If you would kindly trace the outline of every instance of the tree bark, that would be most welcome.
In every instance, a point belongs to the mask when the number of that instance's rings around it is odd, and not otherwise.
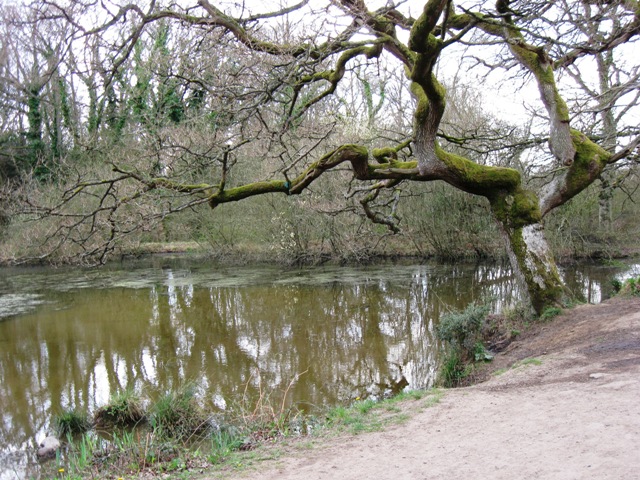
[[[540,314],[548,307],[564,304],[572,296],[564,284],[559,273],[552,253],[545,238],[543,223],[541,222],[521,227],[512,228],[499,222],[505,240],[507,252],[513,270],[520,283],[525,287],[523,293],[535,311]]]

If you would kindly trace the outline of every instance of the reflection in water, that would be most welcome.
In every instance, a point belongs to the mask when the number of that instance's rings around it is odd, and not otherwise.
[[[129,388],[152,395],[194,380],[207,407],[227,410],[246,393],[253,398],[266,391],[276,402],[292,381],[301,374],[288,391],[288,401],[309,409],[369,396],[378,397],[409,388],[427,388],[433,383],[436,371],[438,347],[433,328],[441,314],[481,298],[492,298],[497,310],[513,303],[519,296],[509,269],[497,265],[389,265],[365,268],[318,268],[284,272],[271,268],[225,270],[176,266],[122,271],[8,271],[0,280],[0,299],[25,298],[20,310],[0,321],[0,401],[2,408],[0,464],[0,480],[30,477],[27,457],[15,455],[45,437],[53,415],[71,407],[92,411],[107,402],[111,394]],[[598,277],[592,269],[568,269],[567,280],[592,301],[599,301],[614,271],[610,269]]]

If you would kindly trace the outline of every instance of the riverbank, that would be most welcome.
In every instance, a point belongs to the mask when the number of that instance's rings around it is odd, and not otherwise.
[[[193,258],[224,265],[274,265],[289,266],[340,265],[365,265],[391,261],[404,262],[418,262],[433,259],[446,262],[463,261],[486,261],[509,262],[503,245],[499,243],[481,251],[473,248],[459,249],[454,252],[415,248],[411,243],[403,242],[398,237],[378,244],[375,248],[364,248],[335,251],[317,246],[312,246],[303,250],[285,251],[272,244],[249,243],[245,242],[221,247],[206,242],[186,241],[156,242],[145,242],[121,249],[107,257],[107,265],[155,257],[160,258]],[[617,246],[605,245],[597,245],[592,248],[581,250],[554,248],[555,257],[558,264],[570,264],[582,261],[591,261],[605,264],[610,263],[617,263],[640,257],[640,249],[626,244]],[[76,256],[18,255],[8,248],[0,251],[0,267],[25,266],[95,266],[89,260]]]
[[[487,381],[471,387],[447,390],[435,403],[432,396],[405,402],[401,407],[408,420],[378,432],[300,440],[268,447],[239,459],[221,471],[204,475],[200,478],[303,479],[307,480],[329,478],[354,479],[370,478],[387,479],[485,478],[502,479],[525,478],[571,478],[638,479],[640,460],[637,451],[640,434],[640,298],[616,298],[598,305],[584,305],[566,311],[551,322],[536,324],[497,356],[486,372]]]

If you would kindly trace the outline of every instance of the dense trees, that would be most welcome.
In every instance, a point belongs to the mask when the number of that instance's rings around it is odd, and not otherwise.
[[[523,280],[537,311],[567,296],[544,235],[544,217],[600,179],[603,184],[603,210],[611,188],[628,175],[638,146],[637,97],[638,63],[632,52],[640,29],[640,7],[635,0],[566,2],[531,1],[459,2],[432,0],[420,4],[349,0],[289,3],[285,6],[214,4],[208,1],[87,4],[72,0],[39,2],[28,8],[4,7],[3,104],[11,104],[22,127],[14,141],[29,152],[29,164],[41,183],[43,174],[65,192],[56,201],[42,196],[40,185],[23,186],[22,199],[37,218],[56,219],[44,233],[49,249],[72,243],[85,258],[103,260],[132,232],[161,226],[152,220],[207,204],[212,207],[270,193],[305,194],[319,210],[332,211],[339,186],[370,220],[399,232],[398,202],[408,183],[440,181],[484,199],[505,239],[511,263]],[[488,106],[505,118],[514,105],[514,97],[528,105],[515,122],[489,121],[483,110]],[[29,35],[29,42],[10,43],[12,28]],[[28,50],[27,60],[18,63],[10,48]],[[466,85],[477,81],[481,95],[465,94]]]

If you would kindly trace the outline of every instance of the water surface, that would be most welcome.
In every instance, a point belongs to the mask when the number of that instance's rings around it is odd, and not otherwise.
[[[252,399],[266,393],[278,404],[287,390],[287,401],[308,410],[371,396],[380,397],[407,388],[428,388],[435,380],[439,346],[433,330],[441,314],[484,298],[491,298],[497,310],[515,302],[519,294],[509,267],[493,264],[460,264],[382,265],[358,268],[323,267],[289,270],[273,267],[222,267],[179,260],[155,259],[149,263],[116,265],[97,270],[0,269],[0,448],[0,480],[29,477],[32,458],[23,454],[50,431],[51,418],[65,409],[76,408],[91,412],[105,404],[113,393],[129,388],[151,396],[194,380],[203,404],[213,410],[228,410],[246,394]],[[606,296],[611,277],[638,271],[638,265],[611,267],[582,265],[569,268],[564,273],[571,286],[596,303]]]

